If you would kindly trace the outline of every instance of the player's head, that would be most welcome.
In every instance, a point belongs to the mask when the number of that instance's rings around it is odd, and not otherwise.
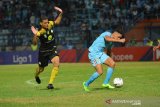
[[[122,37],[122,34],[116,31],[115,30],[112,34],[112,37],[116,39],[118,39]]]
[[[115,28],[113,34],[112,32],[112,37],[116,39],[118,39],[122,38],[123,33],[123,29],[122,26],[119,26]]]
[[[40,20],[40,23],[41,27],[47,29],[48,27],[48,21],[49,23],[48,18],[47,16],[42,16]]]

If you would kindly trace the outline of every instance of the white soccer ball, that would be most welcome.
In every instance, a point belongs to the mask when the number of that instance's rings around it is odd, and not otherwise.
[[[114,78],[113,83],[115,86],[116,87],[122,87],[123,85],[123,79],[121,78]]]

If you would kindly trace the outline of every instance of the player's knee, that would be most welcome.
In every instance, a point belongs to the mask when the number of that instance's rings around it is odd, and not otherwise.
[[[39,72],[43,72],[44,70],[44,68],[40,67],[39,70]]]
[[[98,73],[101,75],[104,73],[102,72]]]
[[[98,74],[101,75],[103,74],[103,71],[98,71]]]
[[[59,61],[59,57],[56,57],[52,59],[51,62],[53,63],[54,67],[59,67],[60,63]]]
[[[55,61],[54,63],[54,67],[59,67],[60,64],[59,61]]]
[[[114,68],[116,64],[114,63],[116,62],[112,62],[110,65],[110,67]]]

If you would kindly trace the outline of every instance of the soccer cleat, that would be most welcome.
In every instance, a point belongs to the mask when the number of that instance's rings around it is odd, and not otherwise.
[[[47,88],[50,89],[54,89],[53,85],[52,84],[48,84]]]
[[[35,78],[35,79],[38,84],[42,83],[41,82],[40,78],[38,76],[36,77]]]
[[[115,87],[110,85],[111,84],[102,84],[102,87],[112,89],[116,88]]]
[[[87,92],[91,91],[89,90],[87,85],[86,87],[86,82],[83,82],[83,87],[86,92]]]

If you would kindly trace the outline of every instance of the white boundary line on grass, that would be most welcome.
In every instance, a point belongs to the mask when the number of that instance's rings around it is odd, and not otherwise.
[[[31,79],[24,82],[28,83],[27,84],[35,86],[38,86],[39,84],[32,82],[36,80],[32,79]],[[45,77],[44,77],[42,78],[47,78]]]
[[[34,79],[29,79],[31,80],[26,80],[25,82],[30,85],[36,86],[40,85],[39,84],[32,82],[36,80]],[[65,83],[78,82],[76,81],[72,81],[70,82],[66,81],[68,82],[62,82]],[[82,76],[79,74],[80,75],[75,74],[77,75],[71,75],[74,76]],[[42,77],[41,79],[48,78],[46,77]],[[66,77],[64,76],[57,76],[60,77]],[[88,74],[88,76],[89,76],[89,75]]]
[[[36,86],[39,85],[32,82],[34,80],[27,80],[26,82],[27,84]]]

